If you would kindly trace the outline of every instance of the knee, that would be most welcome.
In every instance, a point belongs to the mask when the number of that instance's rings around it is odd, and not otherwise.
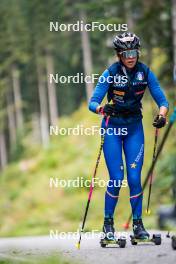
[[[118,197],[120,189],[119,187],[107,187],[107,189],[106,193],[110,196],[116,198]]]
[[[130,174],[130,177],[128,177],[128,182],[130,190],[141,190],[142,189],[141,184],[141,177],[139,176],[136,177],[136,175],[132,176]]]
[[[121,187],[122,186],[123,176],[123,175],[120,177],[116,175],[116,177],[111,177],[111,178],[107,183],[107,188],[108,192],[112,194],[113,195],[118,195]]]
[[[112,178],[112,174],[108,182],[108,186],[112,188],[116,188],[114,189],[118,188],[122,188],[121,187],[123,181],[124,175],[115,174],[115,176],[114,174]]]

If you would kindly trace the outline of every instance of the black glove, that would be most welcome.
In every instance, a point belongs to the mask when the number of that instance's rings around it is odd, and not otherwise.
[[[154,119],[153,126],[157,128],[161,128],[165,126],[166,124],[166,118],[162,115],[156,115],[158,116]]]
[[[99,112],[104,115],[109,116],[111,116],[115,111],[115,106],[111,104],[106,104],[105,106],[101,107],[100,106]]]

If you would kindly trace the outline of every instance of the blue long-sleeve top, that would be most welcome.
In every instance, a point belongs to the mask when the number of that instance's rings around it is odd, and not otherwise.
[[[106,69],[100,77],[98,82],[95,88],[92,96],[89,102],[89,110],[96,113],[96,110],[97,108],[101,103],[103,99],[107,93],[110,86],[110,84],[107,79],[112,77],[108,69]],[[162,106],[164,106],[169,109],[169,105],[165,95],[161,87],[160,86],[159,82],[153,72],[149,69],[148,70],[147,81],[147,85],[149,89],[150,93],[155,101],[159,108]],[[104,81],[102,82],[101,80],[103,79]],[[146,67],[146,65],[142,64],[143,65]]]

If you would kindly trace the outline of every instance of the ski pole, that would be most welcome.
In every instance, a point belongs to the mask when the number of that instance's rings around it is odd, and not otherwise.
[[[157,153],[155,159],[152,163],[149,169],[142,188],[144,192],[147,183],[152,171],[153,171],[156,164],[159,156],[161,152],[166,141],[170,131],[176,119],[176,107],[175,107],[173,112],[171,116],[170,115],[169,123],[165,132],[161,141],[160,145],[159,145]],[[131,213],[126,223],[123,225],[124,229],[128,229],[129,227],[130,222],[132,218],[132,213]],[[138,203],[137,202],[135,206],[137,206]]]
[[[91,183],[89,193],[86,207],[84,216],[80,232],[79,236],[79,240],[77,244],[76,245],[77,249],[80,249],[80,245],[82,236],[82,232],[84,231],[84,228],[86,220],[89,207],[91,199],[94,186],[93,181],[95,178],[97,171],[98,166],[99,164],[102,151],[104,142],[105,134],[105,133],[102,135],[101,136],[101,142],[99,151],[95,167]],[[107,116],[105,124],[105,131],[106,133],[106,131],[108,124],[110,116]]]
[[[149,205],[150,207],[150,200],[152,187],[153,181],[153,171],[152,171],[150,176],[149,179],[150,183],[149,181],[149,188],[148,197],[147,206],[146,213],[149,214],[150,214]],[[156,154],[156,150],[158,138],[158,134],[159,130],[157,127],[155,130],[155,136],[154,147],[153,151],[152,164],[155,160]]]

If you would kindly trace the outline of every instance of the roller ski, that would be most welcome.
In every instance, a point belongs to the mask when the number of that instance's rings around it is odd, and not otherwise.
[[[126,244],[126,239],[125,237],[121,237],[117,239],[115,235],[114,223],[113,218],[105,218],[104,222],[103,231],[103,236],[100,241],[100,244],[102,248],[104,248],[109,245],[117,245],[121,248],[125,248]]]
[[[161,235],[159,234],[153,234],[152,238],[151,239],[149,234],[145,229],[142,220],[143,219],[136,219],[138,220],[133,220],[133,229],[134,235],[132,235],[130,236],[131,240],[131,244],[133,245],[137,245],[139,243],[151,243],[151,242],[155,244],[156,245],[161,245]]]

